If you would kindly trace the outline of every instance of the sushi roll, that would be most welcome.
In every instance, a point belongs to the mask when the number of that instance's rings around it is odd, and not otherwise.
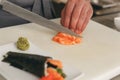
[[[65,76],[66,76],[63,72],[62,67],[62,63],[58,60],[53,60],[52,57],[39,55],[32,54],[26,53],[13,52],[9,51],[5,56],[4,54],[4,59],[1,61],[9,63],[10,65],[20,69],[28,72],[33,74],[34,75],[41,78],[39,79],[42,80],[49,80],[51,79],[45,79],[48,78],[50,76],[52,76],[52,78],[51,80],[55,80],[53,78],[54,78],[58,77],[59,75],[59,79],[57,78],[57,80],[61,79],[59,80],[64,80]]]

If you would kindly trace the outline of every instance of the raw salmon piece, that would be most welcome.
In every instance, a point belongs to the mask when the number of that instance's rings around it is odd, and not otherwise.
[[[60,44],[67,45],[72,45],[77,44],[81,42],[81,38],[75,37],[76,36],[71,36],[71,35],[60,32],[55,36],[54,36],[52,40]]]

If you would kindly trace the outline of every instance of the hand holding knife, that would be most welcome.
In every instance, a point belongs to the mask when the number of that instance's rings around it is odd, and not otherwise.
[[[41,16],[32,12],[25,9],[21,7],[16,5],[17,4],[12,3],[7,0],[1,0],[0,3],[2,6],[3,10],[4,10],[13,14],[17,16],[22,18],[31,22],[34,22],[35,23],[43,26],[51,29],[59,32],[63,32],[77,37],[81,37],[81,36],[75,33],[67,28],[64,27],[58,24],[48,20],[49,19],[44,18]]]

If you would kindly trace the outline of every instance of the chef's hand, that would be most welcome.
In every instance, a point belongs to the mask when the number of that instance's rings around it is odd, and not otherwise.
[[[64,27],[68,28],[78,34],[80,34],[82,31],[83,33],[83,31],[86,27],[89,21],[92,16],[93,12],[93,10],[90,3],[90,0],[68,0],[68,1],[63,9],[61,13],[61,23]]]

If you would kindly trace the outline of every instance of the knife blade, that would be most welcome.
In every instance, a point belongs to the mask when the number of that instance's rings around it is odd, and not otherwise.
[[[29,21],[43,26],[49,28],[58,32],[63,32],[77,37],[81,37],[81,36],[75,33],[67,28],[63,27],[63,26],[53,22],[37,14],[23,8],[15,4],[10,2],[7,0],[1,0],[0,3],[2,5],[2,9],[17,16]]]

